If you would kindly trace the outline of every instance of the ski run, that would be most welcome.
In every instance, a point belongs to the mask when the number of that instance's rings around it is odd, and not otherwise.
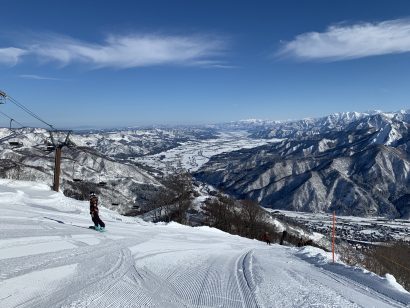
[[[51,191],[47,185],[9,180],[0,180],[0,307],[223,307],[410,307],[410,294],[398,285],[392,276],[381,277],[358,268],[349,267],[339,262],[332,264],[329,254],[313,247],[295,248],[276,245],[268,246],[262,242],[230,235],[208,227],[187,227],[175,223],[155,224],[145,222],[137,218],[125,217],[101,207],[100,214],[107,226],[107,232],[100,233],[88,228],[91,224],[88,202],[77,201]]]

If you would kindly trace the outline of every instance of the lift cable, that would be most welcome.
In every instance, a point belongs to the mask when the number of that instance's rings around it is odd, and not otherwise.
[[[8,98],[8,100],[17,106],[30,115],[39,121],[48,126],[53,130],[55,130],[55,128],[53,126],[42,119],[40,117],[25,106],[13,98],[7,95],[6,98]]]
[[[12,118],[3,112],[0,111],[0,114],[9,119],[10,121],[10,130],[11,128],[11,124],[13,121],[19,125],[23,128],[25,127],[25,126],[16,120]]]

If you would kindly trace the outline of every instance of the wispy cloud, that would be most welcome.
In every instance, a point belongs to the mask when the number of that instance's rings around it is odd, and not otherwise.
[[[106,67],[119,69],[148,66],[161,65],[172,65],[201,66],[224,65],[218,58],[222,56],[227,47],[225,42],[220,39],[202,36],[183,36],[149,35],[134,34],[128,35],[109,35],[103,43],[95,43],[83,41],[64,36],[54,34],[45,36],[31,44],[26,46],[25,48],[29,54],[35,55],[42,61],[55,61],[64,66],[66,65],[78,63],[86,64],[94,68],[102,68]]]
[[[0,48],[0,64],[10,65],[13,66],[17,64],[17,63],[20,59],[22,55],[26,54],[26,51],[22,49],[13,47],[8,47],[6,48]]]
[[[362,23],[350,25],[344,25],[342,24],[330,26],[325,32],[312,32],[300,34],[293,40],[289,42],[285,42],[283,47],[278,51],[277,56],[287,56],[302,60],[311,60],[338,61],[380,55],[410,52],[410,19],[399,19],[395,20],[390,20],[377,23]]]
[[[40,75],[27,74],[23,74],[18,76],[21,78],[27,79],[40,80],[59,80],[61,79],[51,77],[39,76]]]

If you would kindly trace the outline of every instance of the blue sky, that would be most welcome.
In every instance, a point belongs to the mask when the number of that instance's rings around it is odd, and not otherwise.
[[[335,112],[379,109],[389,111],[409,108],[410,82],[410,2],[406,1],[170,1],[42,1],[0,0],[3,14],[0,19],[0,88],[56,127],[74,127],[85,126],[108,127],[134,125],[211,123],[252,118],[279,120],[315,117]],[[0,106],[0,110],[24,124],[41,126],[8,103]],[[0,116],[0,125],[8,126],[8,119]]]

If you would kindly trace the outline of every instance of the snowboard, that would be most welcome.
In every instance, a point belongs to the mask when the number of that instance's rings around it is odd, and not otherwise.
[[[103,229],[105,230],[96,230],[95,227],[96,226],[89,226],[89,229],[91,229],[99,232],[104,232],[107,230]]]

